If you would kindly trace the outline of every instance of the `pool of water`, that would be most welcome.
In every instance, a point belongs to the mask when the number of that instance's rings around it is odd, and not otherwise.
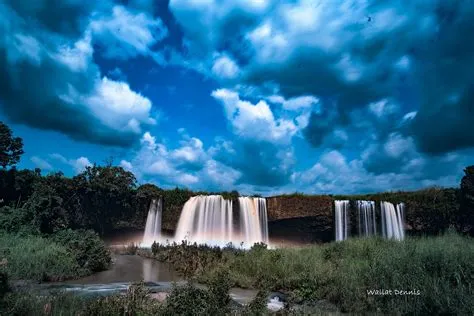
[[[146,282],[167,282],[180,281],[182,280],[175,271],[169,264],[160,262],[156,260],[145,258],[135,255],[113,255],[112,257],[113,263],[110,269],[79,279],[67,281],[62,283],[69,284],[99,284],[127,282],[138,282],[142,280]]]

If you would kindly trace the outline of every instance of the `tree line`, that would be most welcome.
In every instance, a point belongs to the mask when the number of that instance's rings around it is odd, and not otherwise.
[[[92,229],[102,235],[121,227],[129,227],[142,228],[151,199],[163,196],[165,204],[164,218],[179,216],[181,208],[188,198],[197,194],[209,194],[205,192],[194,192],[185,189],[163,190],[152,184],[138,185],[134,174],[110,163],[103,165],[94,165],[86,167],[84,171],[73,177],[67,177],[61,172],[53,172],[43,176],[40,169],[30,170],[19,170],[15,167],[24,153],[22,139],[14,136],[10,128],[0,121],[0,228],[10,232],[29,231],[30,233],[51,234],[66,228],[77,229]],[[474,226],[474,165],[465,168],[459,191],[456,207],[464,228],[472,231]],[[226,198],[237,198],[238,191],[220,193]]]

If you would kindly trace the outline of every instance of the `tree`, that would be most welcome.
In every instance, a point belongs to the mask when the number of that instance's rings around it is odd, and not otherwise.
[[[19,161],[22,154],[24,153],[23,148],[23,140],[19,137],[13,137],[12,131],[7,125],[0,121],[0,167],[5,168],[8,166],[12,166],[16,165]]]
[[[467,230],[469,230],[474,234],[474,228],[473,230],[474,224],[474,164],[465,168],[464,171],[465,175],[463,177],[461,181],[461,202],[461,207],[462,219]]]
[[[135,193],[136,180],[132,172],[125,171],[122,167],[108,166],[100,166],[94,165],[86,167],[85,171],[73,178],[74,185],[80,198],[82,206],[91,226],[102,235],[114,226],[112,225],[123,219],[124,215],[132,209],[133,198]]]

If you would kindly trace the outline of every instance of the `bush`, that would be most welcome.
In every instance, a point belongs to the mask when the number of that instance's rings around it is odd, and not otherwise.
[[[5,260],[6,263],[2,265],[3,272],[6,272],[11,279],[24,279],[40,281],[57,281],[76,277],[84,275],[84,271],[80,267],[69,249],[50,240],[45,238],[32,236],[24,237],[13,235],[4,234],[0,236],[0,260]]]
[[[69,230],[64,230],[57,233],[52,237],[54,241],[68,248],[81,268],[85,269],[89,273],[106,270],[109,266],[111,261],[110,253],[104,243],[100,238],[97,233],[89,230],[75,230],[67,229]]]
[[[130,286],[125,295],[120,295],[120,294],[93,300],[88,303],[85,309],[84,315],[96,316],[135,315],[162,315],[160,303],[150,297],[148,290],[144,287],[143,283],[138,283]]]
[[[270,250],[258,245],[249,251],[231,251],[221,250],[218,256],[213,248],[202,246],[177,245],[173,250],[171,246],[159,248],[157,258],[175,263],[176,268],[188,262],[212,262],[203,269],[194,269],[188,277],[211,285],[219,271],[226,270],[229,274],[229,284],[241,287],[283,292],[288,294],[290,302],[300,304],[318,304],[322,299],[336,305],[342,312],[359,313],[376,312],[402,314],[467,314],[474,309],[474,244],[471,239],[449,232],[442,236],[436,237],[412,237],[400,242],[375,238],[354,238],[346,241],[316,246]],[[370,295],[367,291],[372,289],[386,289],[412,291],[406,295],[394,295],[378,296]],[[208,261],[203,258],[213,258]],[[259,306],[256,301],[255,308]]]

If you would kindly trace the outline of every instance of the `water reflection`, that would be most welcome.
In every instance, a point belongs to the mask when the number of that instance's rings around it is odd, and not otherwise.
[[[177,274],[170,265],[152,259],[144,258],[139,256],[125,255],[116,255],[113,257],[114,263],[109,270],[100,272],[90,276],[80,279],[67,281],[67,283],[74,284],[102,284],[120,282],[138,282],[142,280],[146,282],[169,282],[181,280]]]

